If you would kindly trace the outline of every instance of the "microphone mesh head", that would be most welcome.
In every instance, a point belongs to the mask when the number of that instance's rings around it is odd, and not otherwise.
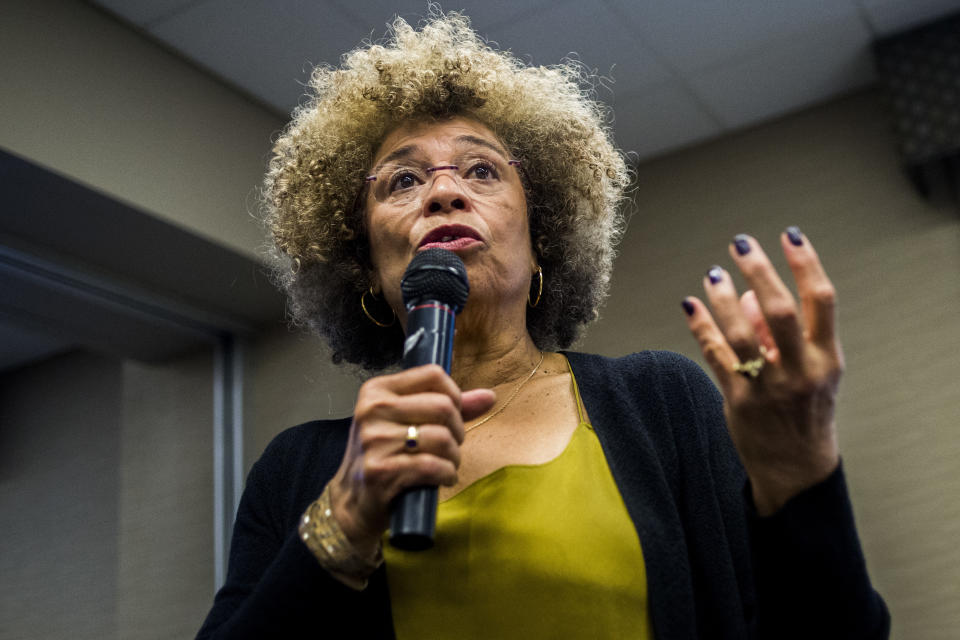
[[[469,293],[469,285],[465,267],[460,257],[448,250],[437,248],[432,248],[419,252],[409,263],[401,282],[403,301],[408,309],[427,300],[434,300],[452,307],[455,313],[459,312],[465,304]]]

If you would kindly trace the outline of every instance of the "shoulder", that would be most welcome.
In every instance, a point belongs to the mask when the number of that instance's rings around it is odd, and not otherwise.
[[[281,464],[289,464],[293,459],[313,457],[346,440],[351,422],[351,417],[331,420],[314,420],[285,429],[273,438],[264,451],[257,463],[262,465]]]
[[[285,458],[298,452],[305,452],[323,448],[327,445],[335,443],[346,438],[351,424],[351,416],[339,419],[325,420],[314,420],[285,429],[275,436],[264,450],[261,460],[272,461],[278,459]]]
[[[717,434],[725,435],[722,397],[705,372],[689,358],[673,352],[649,350],[615,358],[579,353],[567,353],[580,392],[591,419],[597,423],[598,431],[608,430],[612,433],[621,434],[636,429],[655,441],[665,450],[703,446]]]
[[[286,429],[273,438],[252,468],[248,480],[248,484],[273,485],[274,490],[280,489],[311,495],[316,492],[317,487],[322,487],[335,472],[342,458],[349,433],[351,417],[339,419],[311,421]]]
[[[278,542],[283,540],[308,504],[314,500],[337,470],[346,445],[351,418],[337,420],[311,421],[285,430],[274,437],[254,464],[247,476],[237,516],[238,526],[253,523],[267,524]]]
[[[616,357],[612,357],[595,354],[571,351],[562,352],[572,363],[576,362],[582,366],[603,369],[611,368],[620,370],[627,369],[633,370],[655,368],[655,369],[700,368],[694,362],[682,354],[665,350],[644,350]]]
[[[616,358],[576,352],[563,352],[570,362],[579,385],[600,386],[614,392],[635,394],[638,389],[687,390],[696,393],[716,393],[713,383],[703,370],[694,362],[682,354],[663,350],[645,350]]]

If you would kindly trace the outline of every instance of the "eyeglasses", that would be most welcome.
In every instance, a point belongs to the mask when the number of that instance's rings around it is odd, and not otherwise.
[[[427,166],[413,162],[381,165],[373,174],[366,177],[366,181],[370,183],[373,196],[379,202],[394,205],[405,205],[419,200],[429,193],[435,180],[441,175],[450,176],[460,188],[473,197],[485,197],[501,192],[508,184],[508,172],[521,165],[520,160],[507,160],[496,154],[483,151],[467,154],[455,160],[456,164]]]

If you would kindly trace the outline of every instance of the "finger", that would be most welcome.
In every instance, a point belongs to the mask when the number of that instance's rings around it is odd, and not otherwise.
[[[431,364],[411,368],[398,373],[379,376],[370,380],[399,395],[405,395],[419,392],[430,391],[442,393],[452,398],[459,409],[461,391],[451,377],[439,365]]]
[[[764,357],[769,361],[774,362],[779,359],[779,353],[777,345],[759,305],[756,294],[753,290],[749,290],[740,297],[740,304],[746,318],[753,328]]]
[[[405,396],[398,396],[381,391],[361,394],[355,412],[353,429],[357,445],[357,455],[361,452],[381,457],[395,453],[410,427],[428,424],[447,431],[447,437],[458,443],[464,440],[464,427],[459,411],[448,396],[440,393],[422,393]]]
[[[481,389],[479,388],[461,393],[461,413],[463,421],[469,421],[482,415],[491,409],[494,405],[496,401],[496,393],[489,389]]]
[[[836,338],[836,290],[827,276],[818,256],[810,241],[795,227],[790,227],[781,236],[781,243],[788,263],[794,275],[801,302],[806,328],[807,337],[813,342],[824,348],[834,348]]]
[[[687,317],[688,327],[701,348],[705,360],[714,372],[722,390],[727,395],[734,378],[733,366],[740,361],[723,335],[711,314],[702,301],[691,296],[684,299],[682,305]]]
[[[451,486],[457,483],[458,476],[456,466],[450,460],[427,453],[418,453],[416,454],[403,456],[411,460],[409,471],[402,474],[397,478],[396,493],[408,488],[426,485],[438,485]]]
[[[396,435],[392,437],[391,448],[394,453],[406,455],[421,453],[428,453],[449,460],[458,468],[461,460],[459,444],[454,438],[449,428],[443,425],[422,424],[424,425],[414,425],[416,429],[416,446],[414,451],[407,447],[407,442],[410,435],[410,427],[399,427],[394,430]]]
[[[731,255],[751,288],[755,291],[759,306],[774,341],[779,349],[782,362],[787,365],[800,363],[803,351],[803,336],[799,318],[799,312],[795,299],[776,271],[766,254],[754,238],[741,234],[736,236],[729,249]]]
[[[408,395],[392,396],[377,405],[372,413],[378,418],[389,420],[405,425],[429,423],[444,425],[453,430],[462,428],[462,420],[459,406],[447,395],[434,392],[424,392]]]
[[[416,454],[395,455],[382,458],[366,457],[363,466],[363,478],[368,487],[372,489],[372,495],[385,508],[402,490],[412,487],[426,485],[451,485],[457,482],[457,471],[452,461],[427,453],[414,453]]]
[[[713,266],[704,278],[703,285],[709,301],[713,319],[720,332],[740,361],[755,358],[758,351],[758,344],[756,336],[740,305],[735,287],[729,274],[718,266]]]

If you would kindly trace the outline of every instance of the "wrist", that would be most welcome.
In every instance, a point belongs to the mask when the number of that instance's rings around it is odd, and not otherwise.
[[[357,515],[360,510],[352,493],[344,487],[344,483],[335,477],[324,489],[332,517],[350,544],[362,554],[372,556],[381,546],[381,532],[368,533],[367,528],[363,526],[362,518]]]
[[[790,499],[825,480],[835,471],[839,464],[839,455],[823,460],[817,464],[794,467],[783,465],[772,468],[748,469],[751,494],[757,514],[762,517],[772,515],[783,507]]]
[[[367,585],[367,579],[383,562],[379,540],[373,545],[358,545],[351,541],[341,527],[333,512],[329,484],[317,500],[310,504],[301,518],[298,530],[300,539],[326,570],[343,583],[357,590],[362,590]]]

